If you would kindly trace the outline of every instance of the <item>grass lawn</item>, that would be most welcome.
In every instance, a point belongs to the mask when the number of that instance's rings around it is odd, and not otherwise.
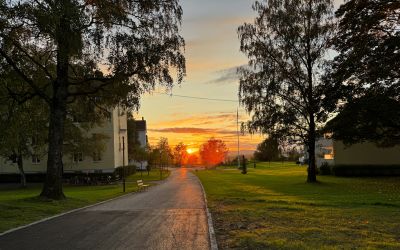
[[[31,184],[25,189],[21,189],[9,188],[9,185],[0,186],[0,232],[36,221],[40,219],[81,207],[116,197],[124,194],[122,191],[122,185],[87,186],[78,186],[64,185],[64,192],[68,199],[60,201],[48,201],[38,198],[42,185],[40,184]],[[158,170],[153,170],[148,177],[147,172],[143,172],[143,176],[139,173],[127,177],[126,192],[135,192],[138,188],[135,180],[141,179],[145,182],[160,180],[160,174]],[[169,172],[164,172],[163,178],[169,177]]]
[[[257,165],[257,169],[249,168],[247,175],[243,175],[235,168],[201,171],[195,172],[204,185],[212,214],[218,242],[220,249],[375,249],[400,249],[400,177],[384,178],[343,178],[331,176],[318,176],[319,183],[313,184],[306,184],[306,167],[300,167],[290,163],[263,163]]]

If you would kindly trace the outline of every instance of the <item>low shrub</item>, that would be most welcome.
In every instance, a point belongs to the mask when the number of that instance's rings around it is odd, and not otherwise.
[[[115,169],[114,175],[115,175],[117,179],[121,179],[124,173],[126,177],[130,175],[132,175],[136,173],[137,167],[134,165],[128,165],[130,166],[119,167]]]
[[[319,174],[322,175],[330,175],[332,174],[331,167],[328,163],[324,162],[319,168]]]
[[[400,176],[400,165],[336,165],[332,167],[332,171],[335,176]]]

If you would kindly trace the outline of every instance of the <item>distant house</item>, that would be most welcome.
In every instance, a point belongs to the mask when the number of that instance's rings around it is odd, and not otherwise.
[[[319,138],[316,143],[316,162],[318,167],[325,163],[332,165],[400,165],[400,146],[398,146],[387,148],[382,148],[378,147],[373,143],[365,142],[367,143],[360,143],[349,146],[344,145],[342,141],[337,141],[327,138]]]
[[[117,107],[111,111],[111,119],[106,120],[101,127],[93,128],[89,133],[96,134],[103,134],[109,138],[106,141],[106,147],[104,152],[93,152],[92,156],[86,156],[79,152],[68,154],[63,156],[63,167],[64,173],[113,173],[116,168],[128,163],[127,124],[127,116],[125,111]],[[47,164],[47,155],[32,155],[31,158],[24,159],[24,169],[26,174],[38,174],[46,172]],[[16,164],[8,162],[3,159],[0,159],[0,174],[19,174]],[[123,151],[124,143],[125,145],[124,152]]]
[[[147,132],[147,128],[146,119],[145,121],[143,116],[141,120],[139,120],[135,121],[135,127],[139,143],[141,148],[145,149],[147,147],[148,141]],[[146,161],[136,162],[138,161],[133,161],[129,162],[130,165],[134,165],[138,168],[136,169],[146,170],[148,165],[148,162]]]
[[[143,148],[147,147],[147,140],[148,142],[147,133],[147,128],[146,119],[145,121],[143,116],[142,119],[143,120],[139,120],[135,121],[136,129],[138,135],[138,139],[141,147]]]

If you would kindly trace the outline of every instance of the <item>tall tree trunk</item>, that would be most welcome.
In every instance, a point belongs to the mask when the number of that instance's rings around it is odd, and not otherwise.
[[[307,43],[306,47],[307,51],[307,69],[308,91],[308,102],[309,108],[308,106],[309,120],[309,128],[307,141],[309,157],[307,182],[317,182],[316,174],[315,153],[316,128],[315,119],[314,95],[313,82],[313,61],[311,53],[311,15],[313,10],[312,2],[314,1],[309,0],[308,4],[307,27],[306,35],[307,39]]]
[[[26,188],[27,184],[26,181],[26,177],[23,167],[23,158],[20,152],[19,152],[17,157],[17,161],[18,169],[20,173],[21,181],[21,187]]]
[[[308,137],[308,155],[309,153],[308,171],[307,182],[317,182],[316,173],[315,151],[315,139],[316,141],[315,124],[314,117],[315,116],[311,115],[310,120],[310,129]]]
[[[62,184],[63,164],[62,160],[63,152],[64,127],[65,123],[68,92],[68,71],[70,55],[69,54],[70,51],[69,34],[71,34],[71,29],[70,20],[68,16],[68,11],[64,10],[64,15],[60,17],[60,21],[57,33],[57,78],[53,83],[53,97],[50,104],[49,141],[48,156],[46,179],[42,192],[40,196],[57,200],[65,198],[62,188]],[[68,0],[60,1],[61,9],[66,8]]]
[[[49,139],[47,170],[46,177],[42,192],[40,196],[51,199],[59,200],[65,198],[62,188],[62,183],[63,165],[62,160],[63,140],[64,128],[65,114],[66,112],[65,107],[65,103],[63,106],[54,101],[54,103],[50,109]]]

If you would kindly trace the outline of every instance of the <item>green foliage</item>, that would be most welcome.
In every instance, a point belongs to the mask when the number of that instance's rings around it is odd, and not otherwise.
[[[308,181],[315,182],[315,148],[316,130],[324,123],[336,100],[325,98],[328,87],[325,81],[322,81],[321,70],[324,66],[329,47],[329,41],[333,34],[334,26],[331,0],[302,0],[296,1],[264,0],[253,3],[253,9],[258,15],[255,19],[253,24],[246,23],[238,28],[238,32],[241,44],[240,49],[248,58],[248,65],[239,69],[240,79],[239,95],[241,102],[252,116],[251,121],[248,122],[248,128],[251,132],[258,131],[270,135],[276,135],[280,138],[288,138],[292,140],[302,140],[309,148],[310,162],[308,177]]]
[[[147,160],[148,158],[148,150],[140,144],[138,134],[138,132],[136,128],[136,121],[133,116],[128,116],[127,125],[128,146],[128,157],[129,161],[133,160],[137,162],[141,162]]]
[[[161,166],[166,166],[172,163],[173,158],[173,154],[168,142],[168,138],[161,137],[158,142],[157,146],[150,148],[150,150],[148,156],[149,162],[152,166],[156,166],[157,165],[163,167]]]
[[[332,43],[334,48],[338,53],[332,62],[327,79],[334,88],[328,91],[327,98],[340,99],[342,104],[338,106],[339,115],[328,124],[328,129],[334,132],[333,138],[343,140],[346,145],[368,141],[374,142],[379,146],[393,146],[399,143],[400,125],[399,117],[400,109],[399,101],[400,94],[400,33],[398,29],[400,24],[399,17],[400,3],[396,1],[350,0],[343,4],[336,13],[339,22],[338,31]]]
[[[319,168],[318,171],[320,175],[328,175],[332,174],[332,170],[330,165],[328,163],[324,162]]]
[[[400,176],[400,165],[336,165],[332,167],[332,172],[337,176],[373,176],[371,177],[378,176]]]
[[[7,78],[4,84],[7,94],[13,99],[21,103],[34,97],[40,97],[49,108],[49,142],[47,176],[42,196],[55,199],[63,199],[61,178],[63,165],[62,160],[65,122],[69,106],[74,103],[85,103],[95,106],[99,113],[117,105],[132,108],[138,108],[141,94],[153,90],[157,83],[171,89],[175,80],[180,84],[185,74],[185,59],[182,52],[185,40],[178,34],[182,16],[182,10],[177,0],[155,1],[146,0],[110,2],[104,1],[64,0],[53,3],[41,0],[28,0],[23,2],[5,1],[0,2],[0,78]]]
[[[271,136],[266,139],[257,146],[257,149],[254,153],[254,158],[259,161],[276,161],[280,159],[281,154],[279,146],[279,140],[275,137]]]
[[[331,132],[334,139],[343,141],[347,145],[365,142],[373,142],[380,147],[391,147],[400,144],[400,101],[389,97],[385,94],[373,95],[369,94],[352,101],[348,103],[336,117],[328,122],[324,130],[324,131]]]
[[[400,9],[400,1],[392,1],[357,0],[346,1],[338,10],[336,14],[339,21],[338,31],[333,42],[333,48],[340,53],[335,58],[332,66],[331,79],[337,84],[338,88],[344,88],[350,98],[364,94],[366,89],[380,92],[384,91],[386,95],[391,96],[399,97],[400,85],[400,73],[398,69],[400,68],[400,33],[398,29],[400,23],[398,13]]]
[[[46,153],[46,148],[45,144],[47,137],[47,128],[45,125],[47,122],[47,113],[43,106],[37,99],[32,99],[20,105],[16,105],[15,101],[8,99],[1,91],[0,98],[0,124],[0,158],[10,164],[16,163],[21,177],[21,184],[24,188],[26,185],[26,178],[23,163],[24,158],[29,158],[36,154],[39,158]],[[4,90],[0,84],[0,91]],[[6,79],[0,79],[0,83],[2,82]]]
[[[173,154],[168,142],[168,139],[163,137],[161,137],[157,145],[157,149],[159,150],[160,155],[160,164],[165,166],[170,164],[171,163],[172,163],[173,158]]]
[[[120,179],[124,176],[127,176],[134,175],[136,172],[137,167],[134,165],[127,165],[129,166],[124,166],[118,167],[115,169],[114,174],[118,179]]]
[[[4,104],[0,103],[0,155],[4,158],[9,160],[14,157],[29,157],[33,154],[43,155],[45,151],[45,147],[44,147],[47,136],[47,130],[46,126],[47,118],[47,112],[37,100],[31,100],[21,105],[8,106]]]
[[[398,223],[400,216],[400,194],[399,177],[373,178],[343,178],[332,176],[319,176],[319,182],[311,184],[304,182],[305,167],[300,167],[293,163],[284,163],[280,162],[264,163],[259,162],[256,169],[249,168],[245,179],[239,171],[227,171],[222,167],[216,170],[202,171],[197,171],[196,174],[202,182],[207,195],[208,205],[213,217],[219,248],[224,249],[334,249],[338,248],[349,249],[400,249]]]

